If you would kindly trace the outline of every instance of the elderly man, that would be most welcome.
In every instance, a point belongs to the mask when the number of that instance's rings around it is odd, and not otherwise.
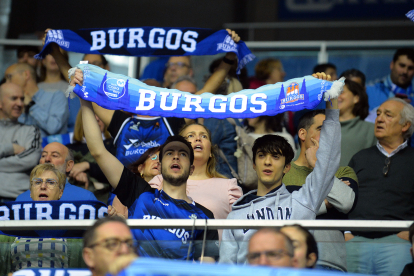
[[[403,100],[398,98],[391,98],[383,103],[377,110],[377,117],[375,123],[375,135],[378,141],[377,145],[367,149],[362,150],[353,156],[349,164],[356,172],[359,182],[359,197],[355,208],[349,215],[349,219],[360,220],[412,220],[414,216],[414,205],[413,201],[414,191],[414,171],[411,164],[414,159],[414,149],[407,146],[407,140],[413,133],[414,107]],[[400,275],[402,268],[411,261],[408,255],[400,252],[408,252],[410,245],[408,241],[408,231],[399,233],[385,232],[353,232],[347,235],[347,257],[348,271],[367,274]]]
[[[72,153],[67,147],[62,144],[57,142],[54,142],[47,145],[42,151],[40,161],[39,159],[39,164],[50,163],[52,164],[62,172],[66,175],[68,175],[72,169],[74,165],[74,158]],[[85,189],[76,186],[66,182],[64,191],[62,196],[60,200],[65,201],[81,200],[85,201],[88,200],[97,200],[93,193]],[[31,191],[26,191],[18,196],[15,201],[31,201],[30,192]],[[81,172],[78,180],[82,181],[82,177],[86,178],[86,174]]]
[[[56,134],[62,134],[67,132],[67,123],[69,116],[68,106],[66,96],[61,92],[46,92],[43,90],[38,88],[36,81],[36,75],[33,67],[25,63],[16,63],[7,68],[5,74],[6,83],[13,83],[19,86],[24,91],[24,103],[25,109],[23,114],[19,117],[18,121],[23,124],[37,126],[40,130],[43,137]]]
[[[249,242],[247,258],[250,265],[280,267],[297,267],[298,263],[294,256],[294,248],[292,240],[286,235],[278,230],[271,228],[263,228],[255,233],[251,238]]]
[[[86,264],[92,272],[92,276],[103,276],[110,272],[110,266],[117,262],[120,257],[126,258],[131,261],[138,256],[135,253],[135,248],[132,235],[130,229],[123,218],[116,216],[111,217],[107,217],[96,221],[94,225],[85,232],[83,242],[83,258]]]
[[[168,61],[165,66],[166,66],[166,70],[164,76],[164,80],[163,87],[165,87],[170,88],[173,83],[177,81],[178,78],[184,76],[193,77],[193,70],[191,64],[191,57],[189,56],[172,56],[174,57],[170,57]]]
[[[22,192],[29,189],[29,176],[32,169],[37,163],[41,150],[40,132],[37,127],[23,125],[17,122],[18,118],[22,114],[23,108],[24,95],[22,90],[18,85],[10,83],[6,83],[0,86],[0,171],[0,202],[13,201]]]

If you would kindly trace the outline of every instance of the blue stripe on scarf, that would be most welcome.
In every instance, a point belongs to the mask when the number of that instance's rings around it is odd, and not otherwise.
[[[173,89],[160,88],[147,85],[138,80],[110,72],[90,64],[80,64],[76,66],[84,72],[84,86],[77,85],[73,91],[82,99],[93,102],[104,108],[114,110],[122,110],[141,115],[187,118],[194,119],[199,117],[224,119],[228,117],[235,118],[251,118],[265,115],[272,116],[285,111],[296,111],[304,109],[313,109],[323,100],[323,93],[331,88],[332,82],[322,80],[309,76],[289,80],[285,82],[271,85],[266,85],[254,90],[248,89],[227,95],[215,95],[208,93],[197,95]]]
[[[34,57],[41,59],[45,57],[50,51],[49,43],[56,43],[62,48],[68,51],[90,54],[106,54],[130,56],[179,56],[202,55],[215,55],[219,53],[235,52],[239,60],[237,72],[239,74],[242,68],[255,57],[247,47],[243,41],[241,41],[235,44],[226,30],[216,30],[196,28],[177,28],[141,27],[139,28],[114,28],[92,29],[68,30],[52,30],[48,32],[45,44],[41,52]]]

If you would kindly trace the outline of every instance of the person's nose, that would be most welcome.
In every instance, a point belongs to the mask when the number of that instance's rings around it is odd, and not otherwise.
[[[265,165],[271,165],[271,163],[272,159],[270,155],[266,155],[265,159],[264,162],[265,160]]]
[[[45,163],[51,163],[51,159],[50,155],[46,155],[44,159],[45,159]]]
[[[261,254],[259,258],[258,264],[262,266],[266,266],[269,265],[268,261],[268,257],[267,259],[266,254]]]
[[[131,252],[130,247],[126,244],[128,243],[122,242],[119,249],[119,253],[122,254],[127,254]]]

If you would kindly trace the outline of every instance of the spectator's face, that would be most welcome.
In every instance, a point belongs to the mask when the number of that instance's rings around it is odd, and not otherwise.
[[[164,83],[169,86],[175,82],[179,77],[187,75],[191,77],[193,73],[191,67],[189,58],[184,56],[181,56],[177,57],[171,57],[166,65],[167,67],[166,71],[164,75]]]
[[[348,89],[347,85],[346,84],[343,88],[343,92],[339,95],[338,100],[338,106],[341,115],[346,114],[352,114],[352,111],[354,107],[359,101],[359,96],[355,95]]]
[[[311,137],[319,142],[323,121],[325,120],[326,116],[323,114],[319,114],[314,117],[314,122],[309,128],[304,135],[300,138],[305,140],[305,149],[307,149],[313,146],[313,142],[311,141]]]
[[[54,58],[50,54],[46,56],[42,61],[43,67],[44,65],[46,69],[52,71],[59,71],[59,68]]]
[[[0,96],[0,118],[6,118],[12,121],[17,121],[18,117],[22,114],[24,103],[24,94],[21,88],[16,85],[12,84],[4,84],[2,87],[2,93]]]
[[[30,52],[26,52],[22,53],[18,59],[18,63],[26,63],[30,65],[31,66],[36,69],[38,64],[39,60],[38,60],[33,57],[37,54],[35,52],[29,51]]]
[[[254,168],[257,174],[258,178],[258,185],[264,185],[268,187],[281,183],[284,174],[286,174],[290,169],[290,164],[285,166],[285,157],[279,154],[273,155],[270,153],[266,153],[259,149],[256,154],[255,164],[253,164],[253,168]]]
[[[138,171],[142,174],[143,178],[147,181],[151,180],[154,176],[159,175],[160,171],[159,160],[159,152],[156,152],[148,157],[146,161],[142,164],[138,166]]]
[[[395,62],[393,60],[390,65],[391,73],[392,74],[390,74],[392,82],[401,87],[405,88],[410,85],[414,75],[414,62],[406,56],[404,55],[398,58]]]
[[[40,175],[31,180],[30,193],[31,198],[35,201],[42,201],[59,200],[62,195],[63,191],[59,185],[58,178],[54,172],[50,171],[45,171]],[[44,182],[39,181],[40,179]]]
[[[180,81],[175,85],[175,89],[185,92],[190,92],[188,93],[195,94],[197,91],[197,87],[192,83],[188,81]]]
[[[194,156],[195,160],[201,161],[203,165],[206,164],[211,156],[211,143],[210,138],[207,131],[203,126],[197,125],[190,125],[183,130],[180,135],[182,135],[187,141],[191,143],[194,151]]]
[[[93,271],[93,275],[100,276],[107,275],[109,265],[113,263],[118,257],[133,253],[134,249],[128,246],[127,243],[131,243],[132,237],[130,229],[124,224],[120,222],[108,222],[103,224],[96,229],[96,238],[91,247],[83,249],[83,258],[88,267]],[[120,240],[123,243],[119,243]]]
[[[71,167],[68,161],[68,165],[65,160],[67,156],[68,152],[68,151],[67,147],[59,143],[55,142],[49,144],[43,149],[40,160],[39,159],[39,164],[50,163],[54,165],[59,171],[66,175],[67,172],[70,172],[71,168]]]
[[[183,143],[178,141],[174,141],[169,143],[164,147],[162,160],[161,170],[164,181],[165,180],[169,183],[174,186],[179,186],[185,183],[189,176],[193,172],[194,168],[190,163],[190,157],[189,148]]]
[[[330,75],[331,77],[331,81],[334,81],[338,79],[338,78],[337,74],[336,69],[330,67],[326,69],[325,73],[326,75]]]
[[[83,60],[86,61],[88,61],[88,64],[92,64],[102,68],[103,69],[107,69],[104,65],[101,56],[96,54],[88,54],[86,55],[85,55]]]
[[[251,239],[249,243],[248,256],[248,261],[250,265],[260,266],[283,267],[293,267],[294,262],[292,257],[288,254],[285,242],[285,238],[281,235],[276,233],[270,232],[261,232],[254,235]]]
[[[292,240],[294,248],[294,256],[298,262],[298,268],[302,268],[313,267],[316,261],[316,260],[309,259],[307,255],[307,249],[306,238],[305,236],[301,231],[294,227],[292,227],[286,226],[288,227],[283,227],[280,231],[285,234]]]
[[[266,81],[267,84],[274,84],[278,82],[283,82],[286,74],[281,64],[280,65],[272,69],[271,73],[270,73],[269,77]]]
[[[403,135],[403,132],[405,132],[409,129],[410,125],[409,123],[402,125],[399,123],[401,119],[401,115],[400,114],[404,106],[403,103],[398,102],[390,100],[383,103],[377,110],[377,117],[375,123],[375,134],[376,138],[380,141],[384,141],[396,139],[402,139]]]

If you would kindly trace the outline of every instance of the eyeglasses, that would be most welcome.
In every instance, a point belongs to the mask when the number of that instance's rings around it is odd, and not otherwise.
[[[267,258],[271,260],[278,260],[282,259],[284,255],[286,255],[290,257],[293,257],[293,255],[283,250],[268,250],[270,251],[254,252],[247,254],[247,259],[249,262],[250,263],[256,263],[259,259],[262,254],[264,254],[266,257]]]
[[[158,155],[156,154],[154,154],[148,158],[152,159],[150,160],[157,160],[158,159]]]
[[[385,165],[383,169],[383,175],[386,176],[388,175],[390,164],[390,158],[387,157],[385,160]]]
[[[190,67],[189,65],[183,62],[178,62],[174,63],[167,63],[165,64],[166,68],[171,68],[169,67],[177,66],[178,68],[189,67]]]
[[[96,246],[102,246],[109,250],[110,251],[116,251],[120,249],[121,244],[125,243],[130,251],[134,251],[136,247],[134,240],[132,239],[121,240],[117,238],[109,238],[104,240],[93,244],[87,247],[92,248]]]
[[[39,187],[45,182],[49,189],[54,189],[57,185],[58,187],[58,182],[54,179],[46,179],[44,180],[40,178],[33,178],[31,182],[33,186],[38,187]]]

